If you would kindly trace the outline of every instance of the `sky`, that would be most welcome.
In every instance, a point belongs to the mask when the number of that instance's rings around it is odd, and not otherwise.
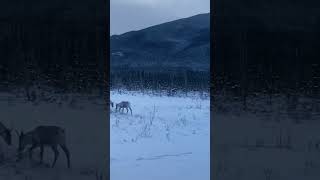
[[[110,0],[110,11],[111,15],[110,20],[111,35],[117,34],[121,34],[130,31],[143,29],[155,25],[195,15],[210,12],[210,0]]]

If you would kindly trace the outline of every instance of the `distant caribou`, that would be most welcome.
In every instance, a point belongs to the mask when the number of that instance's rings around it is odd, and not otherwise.
[[[62,149],[66,155],[68,168],[70,168],[70,154],[68,149],[66,145],[66,137],[65,130],[60,127],[54,126],[38,126],[33,130],[24,134],[22,131],[20,134],[17,132],[19,136],[19,147],[18,149],[19,159],[21,158],[21,154],[28,144],[32,146],[29,149],[29,156],[30,160],[32,157],[32,153],[35,148],[40,147],[40,163],[44,162],[43,161],[43,158],[44,146],[50,146],[52,149],[54,153],[54,160],[51,167],[53,168],[54,167],[59,155],[58,146],[59,145]]]
[[[113,101],[110,100],[110,103],[111,107],[114,107],[114,105]]]
[[[9,129],[0,122],[0,135],[9,146],[12,144],[12,140],[10,139],[12,139],[11,135],[11,131],[13,130]]]
[[[132,116],[132,111],[131,107],[130,102],[126,101],[122,101],[122,102],[116,104],[116,112],[119,111],[120,113],[121,109],[123,113],[124,109],[128,110],[127,111],[127,114],[130,109],[131,114]]]

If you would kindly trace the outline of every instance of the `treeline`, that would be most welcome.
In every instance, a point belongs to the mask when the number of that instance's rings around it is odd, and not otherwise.
[[[41,83],[65,90],[76,89],[81,90],[93,88],[98,86],[102,87],[107,67],[106,66],[106,27],[105,22],[106,18],[104,14],[106,7],[102,8],[101,3],[85,0],[77,1],[73,0],[62,1],[46,1],[10,2],[9,6],[4,6],[15,11],[2,11],[0,14],[0,32],[0,84],[12,84],[24,86],[28,86]],[[23,2],[24,6],[19,5]]]
[[[1,75],[0,87],[3,89],[14,86],[28,88],[37,86],[40,87],[50,87],[56,89],[61,92],[90,92],[94,90],[107,88],[104,82],[104,73],[100,73],[96,65],[87,65],[89,64],[63,67],[57,63],[55,66],[50,66],[44,69],[42,69],[32,63],[28,63],[24,68],[27,69],[23,72],[10,72],[4,67],[0,67]]]
[[[210,72],[201,72],[184,70],[176,71],[157,72],[157,71],[132,70],[128,69],[118,69],[116,70],[111,70],[111,77],[110,75],[111,83],[111,89],[119,89],[124,88],[130,90],[172,90],[177,89],[175,90],[194,91],[209,91],[210,81]]]
[[[267,1],[240,1],[236,3],[230,0],[217,2],[215,3],[217,13],[215,21],[215,49],[213,53],[214,58],[213,65],[213,82],[214,92],[228,91],[237,96],[242,96],[245,102],[245,97],[257,93],[266,93],[271,96],[277,93],[292,94],[303,94],[315,97],[319,97],[320,93],[320,38],[319,34],[320,26],[320,13],[311,8],[310,11],[303,11],[303,15],[296,15],[303,9],[300,3],[293,3],[284,10],[282,7],[289,1],[279,1],[275,2]],[[320,5],[317,1],[307,3],[309,4]]]

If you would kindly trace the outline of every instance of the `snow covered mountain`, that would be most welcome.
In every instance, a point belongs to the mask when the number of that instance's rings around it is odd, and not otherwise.
[[[133,31],[119,35],[115,35],[111,36],[111,69],[114,69],[122,67],[145,69],[160,71],[167,69],[173,69],[180,68],[198,71],[209,71],[210,57],[210,14],[201,14],[198,15],[154,26],[138,31]]]

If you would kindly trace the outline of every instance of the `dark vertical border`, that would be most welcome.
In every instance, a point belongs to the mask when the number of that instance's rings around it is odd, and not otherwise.
[[[210,0],[210,34],[211,32],[210,41],[210,89],[210,178],[211,180],[215,178],[213,178],[214,168],[213,164],[214,158],[213,144],[214,142],[213,136],[213,132],[214,126],[213,128],[214,117],[213,113],[214,97],[214,65],[216,54],[216,34],[215,30],[216,22],[216,13],[215,9],[216,5],[216,0]]]
[[[106,69],[104,74],[105,78],[106,92],[105,94],[107,102],[107,108],[106,106],[107,112],[107,116],[106,120],[107,120],[110,122],[110,110],[109,106],[110,100],[110,0],[103,0],[105,3],[106,10],[105,15],[105,31],[104,38],[106,47],[105,52],[106,59],[105,64]],[[107,154],[109,155],[108,158],[108,166],[106,174],[108,180],[110,180],[110,123],[108,123],[107,124],[107,128],[108,130],[106,140],[108,141],[107,145],[108,144],[107,150],[108,150]]]

